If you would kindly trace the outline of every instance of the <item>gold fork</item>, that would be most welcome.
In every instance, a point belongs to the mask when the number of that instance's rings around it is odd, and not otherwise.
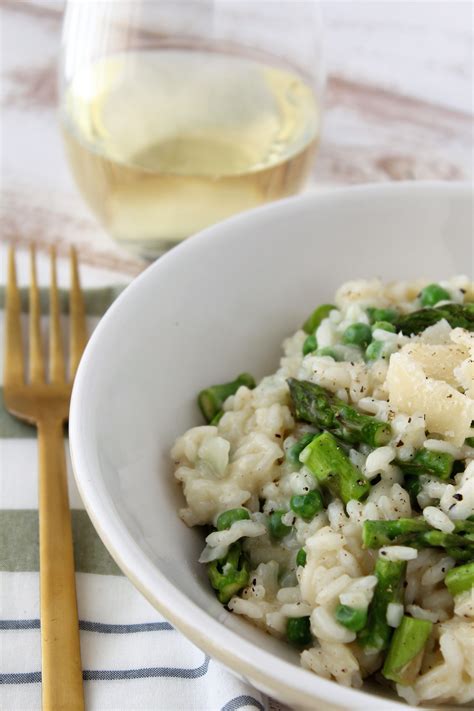
[[[42,711],[78,711],[84,708],[71,521],[68,497],[63,435],[63,427],[68,418],[72,382],[87,339],[84,308],[79,282],[76,251],[71,250],[70,329],[70,378],[67,378],[62,342],[55,251],[51,250],[49,357],[49,379],[46,378],[42,349],[40,325],[40,303],[36,272],[35,250],[32,246],[29,300],[29,380],[25,379],[20,316],[21,310],[19,289],[17,285],[14,249],[10,248],[6,302],[6,328],[4,374],[4,396],[6,408],[16,417],[36,425],[38,432],[39,472],[40,605],[42,668]]]

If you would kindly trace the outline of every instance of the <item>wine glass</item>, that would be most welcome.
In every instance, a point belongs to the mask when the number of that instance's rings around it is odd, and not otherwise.
[[[298,192],[309,173],[319,140],[324,77],[321,48],[321,21],[319,3],[309,0],[69,0],[65,12],[60,69],[60,117],[68,158],[79,189],[107,232],[119,243],[144,257],[154,258],[197,231],[232,214]]]

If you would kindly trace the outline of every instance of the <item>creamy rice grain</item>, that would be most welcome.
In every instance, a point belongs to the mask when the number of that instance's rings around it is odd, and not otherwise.
[[[433,506],[428,506],[423,511],[423,515],[425,519],[432,527],[437,529],[446,533],[452,533],[455,528],[454,524],[444,512]]]

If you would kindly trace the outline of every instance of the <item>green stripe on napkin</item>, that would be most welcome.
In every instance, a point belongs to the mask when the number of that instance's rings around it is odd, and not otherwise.
[[[34,572],[39,570],[39,551],[38,512],[34,510],[2,510],[0,514],[0,570],[10,572]],[[74,545],[75,568],[77,572],[81,572],[108,575],[123,575],[111,557],[96,532],[85,510],[72,510],[72,522]]]
[[[122,291],[124,286],[111,286],[111,287],[83,290],[83,295],[86,313],[92,316],[101,316]],[[40,303],[42,313],[47,314],[49,307],[49,290],[46,288],[40,288]],[[58,289],[60,308],[63,313],[68,313],[68,295],[69,293],[67,289]],[[20,294],[22,311],[28,312],[28,288],[20,288]],[[0,309],[5,309],[5,298],[6,290],[4,286],[0,286]]]

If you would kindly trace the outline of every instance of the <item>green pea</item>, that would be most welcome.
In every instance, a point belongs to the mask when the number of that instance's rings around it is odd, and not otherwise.
[[[271,512],[269,519],[269,531],[271,536],[276,539],[281,539],[288,535],[291,531],[291,527],[284,524],[281,519],[287,512],[282,510]]]
[[[381,308],[368,307],[366,310],[368,316],[371,323],[374,323],[378,321],[392,322],[396,321],[398,317],[398,313],[396,310],[388,308],[385,309]]]
[[[426,307],[430,307],[434,306],[441,301],[447,301],[451,300],[450,294],[442,287],[438,284],[432,283],[422,289],[420,295],[420,300],[422,305]]]
[[[234,522],[241,520],[246,520],[250,519],[250,515],[248,510],[242,507],[243,508],[236,508],[228,510],[220,514],[217,519],[216,523],[216,527],[218,531],[229,529]]]
[[[372,331],[379,329],[389,332],[395,333],[397,331],[396,330],[395,326],[391,323],[387,321],[376,321],[372,326]]]
[[[317,357],[318,356],[328,356],[332,358],[336,361],[341,361],[341,359],[340,355],[336,352],[334,348],[328,346],[326,347],[319,348],[316,352]]]
[[[316,514],[320,512],[324,508],[321,494],[317,491],[311,491],[304,495],[295,495],[290,498],[290,507],[292,511],[306,521],[312,520]]]
[[[339,604],[336,609],[335,616],[337,621],[346,628],[352,631],[357,632],[363,629],[366,625],[368,614],[366,609],[359,609],[348,606],[347,605]]]
[[[306,337],[306,338],[303,344],[302,352],[304,356],[316,350],[317,348],[317,340],[315,335],[311,334]]]
[[[300,548],[302,549],[299,549],[296,558],[296,562],[297,566],[305,567],[307,559],[307,554],[304,548]]]
[[[287,462],[293,465],[300,467],[301,463],[299,459],[299,455],[312,440],[317,435],[313,433],[307,433],[295,442],[286,452],[286,458]]]
[[[365,354],[365,359],[368,361],[375,361],[383,357],[384,342],[375,340],[370,343],[366,349]]]
[[[312,639],[309,615],[305,617],[293,618],[288,618],[286,632],[288,641],[299,646],[304,646],[310,644]]]
[[[350,345],[356,345],[365,348],[372,339],[372,332],[369,325],[362,323],[353,323],[344,331],[343,338],[343,342]]]

